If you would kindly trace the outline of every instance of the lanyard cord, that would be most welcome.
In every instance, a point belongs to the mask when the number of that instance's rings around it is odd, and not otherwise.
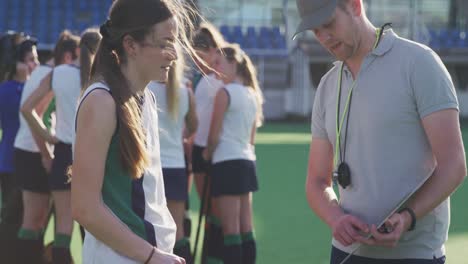
[[[351,107],[352,97],[352,93],[357,83],[357,78],[354,80],[347,97],[346,103],[343,111],[343,115],[340,122],[339,114],[340,114],[341,97],[342,75],[344,66],[344,62],[343,62],[339,73],[338,90],[336,116],[336,136],[335,141],[334,164],[334,168],[336,168],[338,163],[338,155],[340,162],[345,162],[346,148],[347,139],[348,131],[349,119]],[[381,28],[376,30],[376,41],[373,47],[374,50],[378,45],[380,41],[386,26],[391,26],[391,23],[385,23]],[[346,126],[345,131],[343,152],[341,146],[341,133],[345,117],[346,115]]]

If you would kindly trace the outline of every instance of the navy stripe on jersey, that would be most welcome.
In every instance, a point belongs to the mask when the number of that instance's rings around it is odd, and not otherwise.
[[[81,99],[76,112],[75,125],[75,131],[76,133],[77,125],[77,120],[78,120],[77,116],[79,112],[81,105],[83,102],[87,97],[90,93],[98,89],[101,89],[106,91],[110,93],[111,94],[113,93],[109,90],[105,88],[101,87],[96,87],[91,90]]]
[[[50,73],[51,77],[50,76],[50,81],[49,85],[51,90],[53,90],[52,83],[53,85],[54,70],[56,69],[52,69]]]
[[[73,67],[77,69],[81,69],[79,68],[81,67],[75,64],[67,64],[68,66]]]
[[[204,75],[199,72],[198,72],[194,75],[193,80],[193,85],[192,83],[193,91],[195,92],[201,80]]]
[[[225,91],[228,97],[228,102],[227,106],[229,107],[229,106],[231,102],[231,96],[228,90],[224,87],[222,89]]]
[[[151,223],[144,219],[145,211],[145,196],[143,187],[143,183],[144,175],[138,179],[132,181],[132,208],[136,215],[138,215],[142,220],[144,224],[147,238],[147,240],[152,246],[157,246],[154,227]]]

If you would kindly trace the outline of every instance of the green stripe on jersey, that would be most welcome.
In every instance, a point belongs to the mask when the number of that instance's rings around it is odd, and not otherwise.
[[[105,167],[105,171],[102,189],[102,195],[104,203],[108,206],[111,211],[137,235],[146,240],[147,240],[147,236],[143,220],[132,210],[132,183],[133,181],[127,172],[126,172],[121,165],[120,158],[119,132],[116,132],[111,141],[107,155]]]

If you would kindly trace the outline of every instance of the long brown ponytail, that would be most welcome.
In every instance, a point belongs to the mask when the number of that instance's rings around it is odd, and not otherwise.
[[[244,85],[251,88],[254,92],[256,97],[257,105],[257,125],[258,127],[262,125],[264,120],[263,111],[262,106],[263,108],[264,99],[263,94],[260,87],[258,83],[257,75],[257,71],[250,58],[237,44],[231,44],[227,46],[222,48],[221,50],[225,55],[228,61],[232,62],[235,61],[237,66],[237,75],[241,77]]]
[[[171,18],[176,20],[179,34],[176,39],[179,45],[192,57],[197,57],[186,36],[193,30],[193,24],[189,21],[190,17],[185,8],[179,1],[159,0],[116,0],[112,4],[107,22],[101,26],[100,32],[103,38],[98,48],[91,70],[91,80],[96,81],[104,81],[110,88],[117,107],[116,111],[118,121],[120,154],[122,166],[130,175],[134,179],[140,178],[149,163],[149,159],[145,147],[145,135],[141,126],[141,113],[139,109],[137,98],[132,94],[127,80],[121,70],[121,65],[125,64],[127,59],[122,42],[125,35],[129,35],[137,42],[142,42],[147,35],[152,33],[152,26]]]
[[[81,86],[82,90],[86,89],[88,85],[92,63],[93,57],[96,53],[99,44],[101,39],[101,35],[97,29],[90,28],[92,29],[88,29],[82,34],[80,44],[79,42],[80,52],[80,70]]]
[[[207,50],[211,48],[219,49],[224,46],[226,42],[220,32],[211,24],[205,21],[200,24],[200,25],[195,34],[193,38],[193,44],[196,50]]]
[[[63,63],[64,63],[64,57],[67,52],[69,52],[71,56],[72,61],[73,60],[77,59],[77,49],[80,41],[80,37],[72,34],[69,30],[64,30],[60,35],[58,40],[54,48],[54,65],[57,66]]]
[[[170,70],[168,74],[168,80],[166,84],[166,99],[168,106],[168,111],[172,119],[175,121],[178,115],[179,101],[179,90],[183,81],[185,64],[185,60],[183,56],[179,56],[177,60],[173,65]],[[176,44],[176,49],[177,53],[180,53],[180,48]]]

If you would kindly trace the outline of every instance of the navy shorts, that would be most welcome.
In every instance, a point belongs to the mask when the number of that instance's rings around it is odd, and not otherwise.
[[[166,199],[169,200],[182,201],[186,201],[188,197],[188,177],[187,172],[185,168],[163,168],[162,170],[163,174],[165,191]]]
[[[248,160],[240,159],[238,160],[231,160],[219,162],[212,165],[211,176],[212,187],[211,188],[211,193],[213,197],[218,197],[224,195],[239,195],[246,194],[250,192],[254,192],[258,190],[258,183],[256,173],[256,166],[254,161]]]
[[[440,258],[426,259],[376,259],[357,256],[351,256],[344,264],[445,264],[445,256]],[[340,250],[335,247],[332,247],[331,255],[330,264],[338,264],[348,256],[348,253],[344,252]]]
[[[192,169],[193,173],[208,173],[210,167],[210,163],[204,160],[202,154],[205,147],[197,146],[199,145],[195,145],[193,146],[192,155]]]
[[[70,181],[68,175],[68,170],[72,163],[72,145],[60,142],[55,145],[54,152],[54,159],[52,165],[51,174],[49,177],[49,186],[51,190],[56,191],[70,190],[71,186]]]
[[[42,161],[41,154],[37,152],[31,152],[15,148],[14,153],[14,158],[15,176],[17,177],[19,186],[22,190],[38,193],[49,193],[48,178],[46,170],[43,166]]]

